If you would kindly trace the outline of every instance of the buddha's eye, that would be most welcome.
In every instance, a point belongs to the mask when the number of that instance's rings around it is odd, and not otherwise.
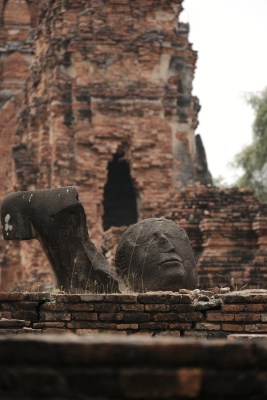
[[[158,236],[156,232],[154,232],[150,237],[150,241],[154,241],[153,242],[157,240],[158,240]]]
[[[165,236],[169,238],[170,239],[178,239],[182,240],[180,239],[185,240],[186,238],[185,232],[184,234],[181,230],[181,232],[173,232],[165,234]]]

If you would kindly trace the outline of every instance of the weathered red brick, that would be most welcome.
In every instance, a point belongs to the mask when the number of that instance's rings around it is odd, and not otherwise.
[[[250,324],[252,325],[244,325],[244,331],[247,332],[257,333],[257,332],[261,333],[262,332],[267,332],[267,324],[252,324],[254,325]]]
[[[83,294],[79,295],[81,301],[84,302],[102,302],[104,300],[104,296],[99,294]]]
[[[10,328],[14,329],[21,328],[25,326],[25,321],[23,320],[17,320],[13,319],[9,320],[5,319],[0,319],[0,329],[6,328]]]
[[[0,292],[0,301],[13,301],[17,300],[18,301],[23,300],[23,293],[7,292]]]
[[[219,324],[206,323],[202,322],[204,323],[197,323],[196,325],[196,329],[201,330],[214,331],[212,330],[217,331],[221,329],[221,325]]]
[[[64,305],[65,310],[70,311],[83,311],[87,312],[94,311],[94,306],[93,304],[83,303],[78,303],[76,304],[68,304]]]
[[[240,304],[223,304],[221,309],[223,313],[224,312],[238,312],[243,311],[246,305]]]
[[[82,295],[66,294],[59,294],[55,296],[55,298],[57,303],[79,303],[81,301],[82,297]],[[83,300],[84,302],[84,299]]]
[[[138,324],[133,324],[135,323],[130,324],[122,323],[123,324],[118,324],[116,325],[116,329],[121,330],[138,330],[139,326]]]
[[[123,315],[123,321],[129,323],[138,323],[147,322],[151,320],[150,314],[149,313],[131,312],[124,312]]]
[[[71,315],[71,319],[76,320],[86,321],[86,320],[90,321],[94,321],[98,320],[98,316],[97,313],[93,312],[75,312],[74,314],[74,311]]]
[[[116,325],[115,323],[107,322],[101,322],[103,323],[97,322],[79,321],[75,322],[68,322],[66,323],[66,327],[69,329],[116,329]]]
[[[212,321],[216,322],[225,321],[234,321],[235,319],[235,314],[226,314],[215,312],[208,312],[207,315],[207,321]]]
[[[137,294],[129,294],[125,295],[115,294],[108,294],[106,295],[105,296],[105,300],[106,302],[121,303],[136,303],[137,301]]]
[[[242,313],[240,314],[236,314],[235,317],[235,321],[240,322],[245,322],[243,323],[250,322],[258,322],[262,320],[261,317],[263,317],[259,314],[246,313]],[[266,321],[261,321],[264,322]]]
[[[161,304],[146,304],[145,306],[145,310],[150,312],[157,311],[161,311],[161,312],[165,311],[169,311],[170,306],[169,305]]]
[[[175,321],[180,322],[199,321],[203,320],[203,314],[199,312],[195,312],[191,313],[159,313],[155,315],[154,316],[154,320],[157,321]]]
[[[134,311],[139,312],[144,311],[145,307],[143,304],[122,304],[121,307],[122,311]],[[148,311],[150,310],[145,309]]]
[[[222,324],[222,329],[223,331],[238,332],[243,332],[245,330],[245,326],[244,325],[230,324]]]
[[[40,316],[40,320],[43,321],[70,321],[71,319],[71,315],[70,313],[58,312],[41,312]]]
[[[99,320],[104,321],[122,321],[123,319],[123,313],[100,313],[99,316]]]
[[[63,322],[39,322],[37,323],[33,323],[33,328],[35,329],[52,328],[65,328],[65,323]]]
[[[36,321],[38,318],[37,311],[23,310],[12,311],[12,318],[14,319],[25,320]]]
[[[188,330],[192,329],[192,324],[188,323],[170,323],[168,326],[169,329],[172,330],[177,330],[181,331]]]
[[[122,310],[119,304],[114,304],[110,302],[111,303],[105,303],[97,304],[99,303],[94,304],[93,308],[95,312],[110,313],[116,313]]]
[[[197,398],[200,394],[202,390],[202,376],[203,374],[201,369],[199,368],[180,368],[177,372],[177,376],[179,385],[178,387],[177,396],[181,397],[190,398]]]
[[[141,323],[139,324],[140,330],[162,330],[167,331],[168,329],[168,323],[164,322],[144,322],[146,323]]]
[[[66,308],[66,304],[60,303],[54,303],[46,302],[40,306],[40,310],[47,312],[48,311],[67,311],[68,309],[68,305]]]
[[[169,306],[169,310],[172,312],[183,313],[190,313],[196,310],[193,304],[172,304]]]
[[[97,329],[76,329],[75,332],[78,335],[85,335],[98,334],[99,332],[99,330]]]

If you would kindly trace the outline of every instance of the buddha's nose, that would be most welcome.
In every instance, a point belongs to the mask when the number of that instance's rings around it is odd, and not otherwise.
[[[174,246],[171,240],[163,233],[161,233],[160,236],[159,242],[161,247],[164,252],[168,252],[173,251],[175,250]]]

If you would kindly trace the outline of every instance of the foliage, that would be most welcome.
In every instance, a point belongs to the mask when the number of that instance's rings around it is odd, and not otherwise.
[[[229,185],[225,180],[225,179],[222,175],[218,175],[220,176],[213,177],[213,185],[216,187],[221,188],[225,188],[229,187]]]
[[[246,147],[236,156],[234,166],[242,168],[243,174],[237,183],[239,187],[249,187],[253,189],[259,199],[263,202],[267,202],[267,88],[258,94],[251,95],[247,98],[247,102],[251,105],[255,112],[255,119],[253,125],[253,140],[252,144]]]

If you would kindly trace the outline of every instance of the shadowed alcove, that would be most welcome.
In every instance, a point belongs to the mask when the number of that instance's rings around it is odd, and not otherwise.
[[[108,229],[112,226],[127,226],[137,222],[137,208],[135,191],[130,173],[129,163],[124,158],[124,152],[118,152],[114,154],[112,161],[109,162],[108,167],[108,178],[104,190],[104,211],[103,224],[104,230]]]

